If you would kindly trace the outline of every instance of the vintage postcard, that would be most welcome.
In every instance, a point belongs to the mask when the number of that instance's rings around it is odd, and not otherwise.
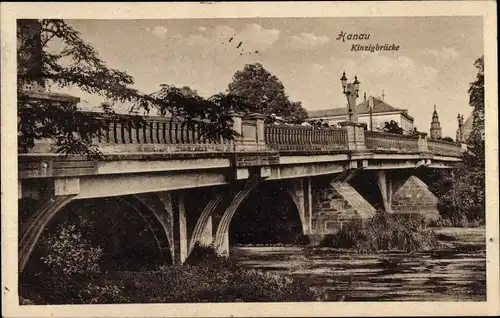
[[[493,1],[369,2],[43,3],[2,3],[1,19],[2,57],[2,313],[6,317],[354,316],[499,315],[499,248],[496,5]]]

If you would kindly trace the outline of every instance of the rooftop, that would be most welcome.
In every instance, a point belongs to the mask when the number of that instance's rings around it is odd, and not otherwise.
[[[400,109],[392,106],[386,103],[381,99],[376,97],[372,97],[374,102],[372,113],[400,112],[402,113],[411,120],[413,120],[413,117],[409,116],[406,109]],[[345,106],[341,108],[336,108],[320,110],[308,111],[309,118],[319,118],[340,116],[347,115],[347,110]],[[369,99],[367,99],[355,107],[357,114],[369,114],[369,107],[368,103]]]

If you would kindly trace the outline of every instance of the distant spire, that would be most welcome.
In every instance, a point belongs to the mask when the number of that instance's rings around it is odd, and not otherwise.
[[[364,101],[366,101],[367,100],[366,91],[364,94]]]
[[[436,105],[434,105],[434,110],[432,116],[431,128],[430,131],[431,139],[441,139],[442,135],[442,131],[439,120],[439,117],[438,117]]]
[[[385,99],[384,89],[383,91],[382,89],[382,101],[386,100]]]

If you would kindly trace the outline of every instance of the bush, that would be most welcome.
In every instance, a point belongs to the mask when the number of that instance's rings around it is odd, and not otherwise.
[[[103,284],[102,285],[90,282],[85,284],[78,294],[79,303],[89,304],[110,303],[116,303],[125,302],[126,298],[122,296],[123,287],[113,283]]]
[[[57,275],[91,275],[100,272],[100,264],[103,254],[103,250],[99,247],[94,247],[89,241],[84,239],[80,230],[72,223],[65,222],[60,225],[56,231],[47,237],[44,243],[47,250],[47,255],[41,257],[42,261]]]
[[[156,270],[140,272],[127,272],[103,274],[93,279],[76,276],[63,275],[57,276],[47,276],[37,284],[35,290],[48,304],[71,304],[86,303],[90,304],[121,303],[173,303],[196,302],[224,302],[245,301],[262,302],[307,301],[322,300],[322,295],[316,290],[310,288],[283,274],[273,273],[239,267],[230,259],[218,256],[213,248],[197,246],[193,251],[192,255],[184,265],[162,266]]]
[[[452,216],[445,218],[441,218],[435,221],[431,221],[428,225],[430,227],[447,227],[468,228],[473,228],[484,227],[485,223],[484,219],[476,219],[470,220],[466,218],[468,217],[461,215],[463,216]]]
[[[219,256],[216,251],[214,247],[212,245],[208,246],[201,245],[198,243],[196,243],[193,249],[185,263],[191,265],[197,265],[203,263],[209,262],[213,262],[217,260],[219,260]]]
[[[340,231],[324,240],[321,245],[330,247],[355,249],[362,252],[399,251],[411,252],[418,251],[434,247],[438,245],[434,232],[427,227],[427,222],[424,217],[418,214],[389,214],[382,211],[378,211],[373,218],[362,224],[351,222],[344,226]]]

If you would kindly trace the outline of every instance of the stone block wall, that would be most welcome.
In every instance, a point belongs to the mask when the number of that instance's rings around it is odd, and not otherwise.
[[[347,183],[333,183],[326,187],[317,189],[313,189],[312,196],[312,234],[333,234],[342,228],[347,222],[356,221],[360,222],[372,216],[375,210],[354,188]]]
[[[415,176],[411,176],[397,191],[397,192],[393,194],[391,207],[392,213],[404,214],[409,213],[419,213],[428,219],[432,219],[434,220],[439,218],[439,214],[437,206],[438,204],[438,200],[434,194],[430,191],[425,183]]]

